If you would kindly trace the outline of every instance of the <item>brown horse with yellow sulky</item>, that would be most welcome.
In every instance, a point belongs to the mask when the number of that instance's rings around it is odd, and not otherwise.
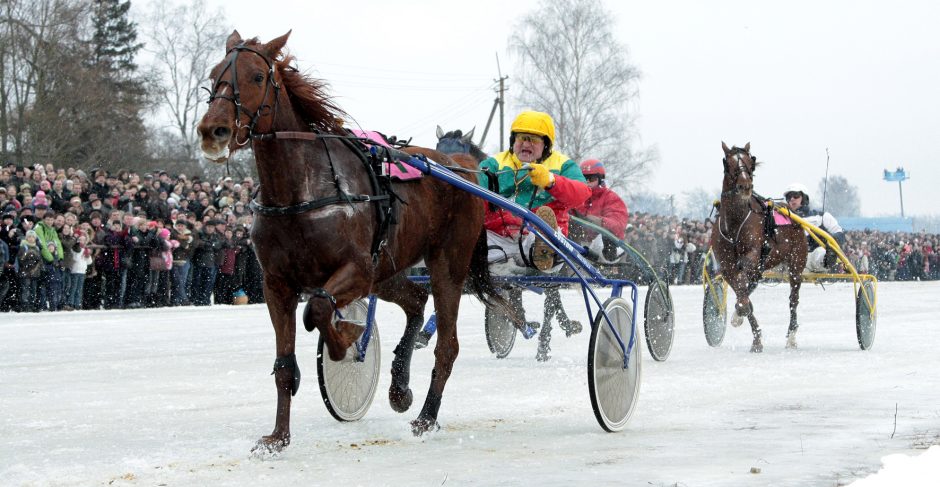
[[[723,180],[718,217],[711,236],[711,246],[719,264],[721,278],[731,286],[736,295],[735,312],[731,325],[738,326],[747,318],[753,333],[752,353],[763,351],[762,334],[749,297],[758,284],[764,270],[784,264],[790,287],[789,303],[790,319],[787,335],[787,348],[796,348],[797,310],[803,271],[807,256],[807,243],[803,228],[797,223],[776,225],[770,207],[753,193],[754,174],[758,164],[756,158],[750,152],[750,145],[730,148],[722,141],[723,157]]]
[[[278,400],[273,433],[259,439],[255,452],[277,452],[290,443],[290,407],[300,383],[300,369],[295,356],[296,325],[295,311],[302,296],[309,296],[303,315],[305,329],[319,331],[332,360],[341,360],[363,331],[361,324],[342,318],[337,311],[370,293],[401,306],[407,318],[404,333],[395,351],[389,397],[392,408],[400,412],[408,411],[414,397],[409,386],[410,363],[416,334],[422,323],[428,291],[406,279],[408,268],[423,259],[429,270],[439,333],[430,387],[421,412],[411,424],[415,436],[435,428],[445,386],[459,350],[456,327],[459,302],[465,279],[480,300],[503,303],[487,269],[483,201],[442,181],[426,177],[407,182],[389,181],[375,166],[375,149],[343,128],[344,113],[333,104],[325,92],[325,82],[304,76],[289,65],[293,58],[282,53],[290,33],[264,43],[256,39],[243,40],[236,30],[227,38],[223,60],[212,69],[209,107],[198,127],[204,157],[219,164],[226,161],[232,152],[249,145],[254,153],[261,188],[252,202],[255,218],[250,234],[263,270],[264,294],[275,333],[274,373]],[[476,169],[472,161],[458,163],[434,150],[411,147],[403,149],[409,155],[421,154],[446,166]],[[468,181],[475,181],[474,174],[464,173]],[[384,149],[387,156],[397,151]]]

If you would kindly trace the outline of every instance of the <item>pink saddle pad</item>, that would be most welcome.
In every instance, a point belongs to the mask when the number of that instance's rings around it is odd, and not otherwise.
[[[422,177],[422,173],[416,168],[404,163],[394,164],[384,162],[385,170],[392,178],[403,181],[418,179]],[[391,148],[380,133],[373,131],[366,131],[353,129],[352,132],[358,137],[369,139],[379,145]]]
[[[774,219],[775,224],[779,226],[782,225],[789,225],[793,223],[790,218],[783,215],[775,210],[773,213]]]

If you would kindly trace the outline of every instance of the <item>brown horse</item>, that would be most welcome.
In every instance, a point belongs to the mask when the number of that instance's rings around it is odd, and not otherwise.
[[[722,141],[724,172],[719,214],[711,238],[711,246],[718,260],[722,276],[732,286],[737,298],[732,324],[738,327],[747,316],[753,332],[752,352],[761,352],[763,348],[760,329],[749,296],[755,288],[765,269],[770,269],[780,264],[785,264],[789,278],[790,292],[789,300],[790,320],[787,336],[787,348],[796,348],[797,310],[803,269],[807,259],[807,242],[802,228],[794,223],[773,228],[773,215],[769,213],[766,203],[753,194],[753,177],[757,164],[756,157],[751,155],[749,142],[743,148],[735,147],[730,148]]]
[[[273,433],[260,439],[255,451],[278,451],[290,443],[290,400],[299,387],[300,374],[295,355],[295,311],[302,294],[310,296],[302,316],[306,330],[319,329],[332,360],[341,360],[363,330],[361,325],[341,319],[331,324],[337,310],[370,293],[400,306],[406,314],[406,328],[395,353],[389,399],[393,410],[408,411],[414,397],[409,386],[410,363],[416,333],[421,326],[428,291],[406,279],[405,271],[423,258],[429,270],[439,335],[429,391],[420,414],[411,424],[416,436],[436,427],[443,391],[458,353],[456,324],[461,291],[466,277],[479,298],[500,301],[487,269],[482,200],[429,176],[414,182],[389,184],[384,192],[377,189],[377,178],[357,140],[342,127],[343,113],[327,98],[324,82],[306,77],[289,66],[292,58],[281,53],[290,33],[262,44],[257,38],[244,41],[236,30],[227,39],[224,59],[211,70],[212,87],[208,110],[198,126],[203,154],[213,162],[224,162],[230,153],[251,142],[261,186],[252,205],[256,215],[250,234],[263,270],[263,290],[276,336],[274,373],[278,399]],[[408,148],[407,153],[424,155],[447,166],[455,163],[442,154],[428,149]]]

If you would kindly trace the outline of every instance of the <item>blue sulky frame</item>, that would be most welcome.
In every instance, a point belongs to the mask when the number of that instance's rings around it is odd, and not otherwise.
[[[470,182],[453,172],[446,167],[422,157],[414,157],[404,162],[426,174],[475,195],[520,217],[531,231],[536,230],[536,235],[548,244],[566,263],[574,272],[576,276],[495,276],[494,281],[526,286],[544,284],[580,284],[587,311],[593,325],[598,317],[592,310],[592,300],[597,306],[598,312],[602,317],[620,346],[624,356],[623,367],[628,368],[629,360],[637,341],[637,307],[638,291],[636,283],[622,279],[608,279],[599,273],[584,257],[589,252],[586,248],[554,232],[552,228],[526,208],[513,201]],[[631,290],[632,311],[631,336],[626,344],[607,314],[600,299],[590,285],[611,286],[611,297],[621,297],[623,288],[628,286]],[[369,297],[367,326],[362,338],[357,344],[368,344],[376,307],[376,296]],[[435,320],[433,313],[424,328],[433,331]],[[429,282],[429,276],[414,276],[410,278],[416,282]],[[365,356],[365,348],[359,348],[359,359],[363,360]]]

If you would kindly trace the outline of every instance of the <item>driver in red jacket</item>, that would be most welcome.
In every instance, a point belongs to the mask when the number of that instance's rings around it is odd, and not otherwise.
[[[580,164],[580,168],[591,191],[590,197],[580,206],[571,210],[574,215],[603,227],[622,240],[624,238],[629,216],[627,206],[619,196],[605,185],[606,170],[603,163],[596,159],[587,159]],[[601,235],[588,228],[584,228],[582,234],[573,236],[608,261],[615,261],[622,252],[614,243],[603,239]]]

